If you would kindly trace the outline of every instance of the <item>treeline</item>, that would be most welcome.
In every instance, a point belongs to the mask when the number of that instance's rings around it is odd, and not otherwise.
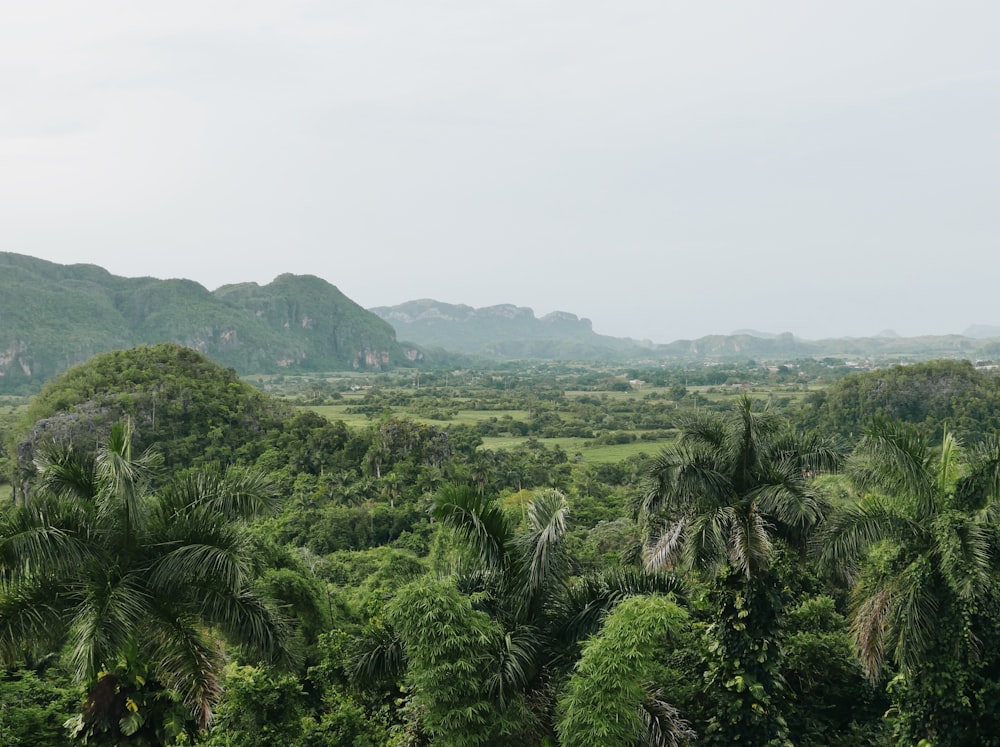
[[[635,427],[645,417],[679,434],[668,448],[615,464],[588,464],[532,438],[513,449],[482,449],[484,426],[454,424],[443,428],[392,415],[410,394],[375,390],[361,402],[371,420],[364,428],[320,417],[267,396],[197,354],[169,345],[104,355],[49,385],[7,435],[20,505],[5,508],[0,528],[0,646],[8,666],[1,682],[0,744],[184,744],[210,745],[998,744],[1000,661],[991,644],[998,634],[997,498],[1000,497],[1000,448],[991,421],[997,380],[969,365],[940,362],[849,376],[809,396],[802,408],[769,404],[745,392],[688,405],[689,389],[647,399],[641,390],[623,400],[588,392],[582,379],[539,380],[534,387],[504,371],[465,396],[484,398],[490,389],[540,434],[561,422],[587,426],[594,435]],[[187,640],[202,668],[187,667],[158,642]],[[183,612],[185,625],[150,627],[157,620],[180,620],[184,587],[199,606]],[[256,599],[247,612],[203,599]],[[434,410],[450,405],[444,389],[427,394]]]

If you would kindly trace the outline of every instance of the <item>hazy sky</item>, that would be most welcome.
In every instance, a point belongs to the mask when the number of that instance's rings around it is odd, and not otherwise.
[[[319,275],[366,308],[424,298],[476,306],[508,303],[589,317],[599,333],[666,341],[749,328],[814,337],[873,334],[890,327],[902,335],[960,332],[971,323],[1000,324],[1000,3],[939,0],[696,2],[609,0],[327,0],[323,2],[33,0],[6,5],[0,18],[0,248],[63,263],[92,262],[120,275],[192,278],[211,289],[231,282],[268,282],[283,272]]]

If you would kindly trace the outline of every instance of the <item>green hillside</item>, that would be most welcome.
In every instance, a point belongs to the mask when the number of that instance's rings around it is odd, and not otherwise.
[[[226,286],[213,292],[190,280],[118,277],[92,265],[60,265],[17,254],[0,253],[0,392],[29,392],[69,367],[104,351],[171,341],[203,352],[214,360],[243,374],[285,371],[352,370],[381,370],[422,360],[422,352],[397,343],[392,327],[342,294],[336,287],[318,278],[284,275],[267,285],[247,284]]]

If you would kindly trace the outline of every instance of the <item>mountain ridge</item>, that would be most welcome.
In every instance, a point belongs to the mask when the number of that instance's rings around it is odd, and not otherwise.
[[[875,337],[805,340],[790,333],[773,334],[744,328],[731,335],[711,335],[661,344],[597,334],[590,320],[562,310],[537,318],[532,308],[503,303],[480,308],[423,299],[366,310],[319,276],[284,273],[265,285],[252,282],[226,284],[212,291],[190,279],[117,276],[94,264],[61,265],[25,255],[0,252],[0,392],[32,391],[62,371],[99,353],[136,346],[172,342],[193,348],[241,374],[351,370],[379,371],[411,365],[465,365],[477,359],[602,361],[615,363],[840,357],[846,359],[915,360],[939,357],[1000,360],[1000,327],[972,325],[965,334],[902,338],[884,331]]]
[[[777,334],[750,329],[739,329],[728,335],[711,335],[662,343],[600,335],[594,332],[590,320],[560,310],[537,319],[530,308],[505,304],[476,308],[463,304],[451,304],[424,298],[392,306],[372,307],[371,311],[393,324],[398,337],[419,345],[442,348],[494,359],[543,358],[553,359],[569,352],[574,360],[660,360],[821,357],[936,357],[965,357],[976,354],[991,358],[1000,357],[1000,343],[989,337],[974,338],[961,335],[933,335],[904,338],[886,330],[869,337],[844,337],[808,340],[787,332]]]

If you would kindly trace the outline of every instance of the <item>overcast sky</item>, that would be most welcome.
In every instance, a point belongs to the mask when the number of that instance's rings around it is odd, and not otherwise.
[[[424,298],[476,306],[509,303],[590,318],[599,333],[666,341],[749,328],[813,338],[895,331],[903,335],[960,332],[973,323],[1000,324],[1000,2],[953,0],[691,2],[614,0],[326,0],[322,2],[35,0],[5,5],[0,22],[0,249],[63,263],[92,263],[119,275],[191,278],[211,289],[234,282],[267,282],[284,272],[319,275],[366,308]]]

